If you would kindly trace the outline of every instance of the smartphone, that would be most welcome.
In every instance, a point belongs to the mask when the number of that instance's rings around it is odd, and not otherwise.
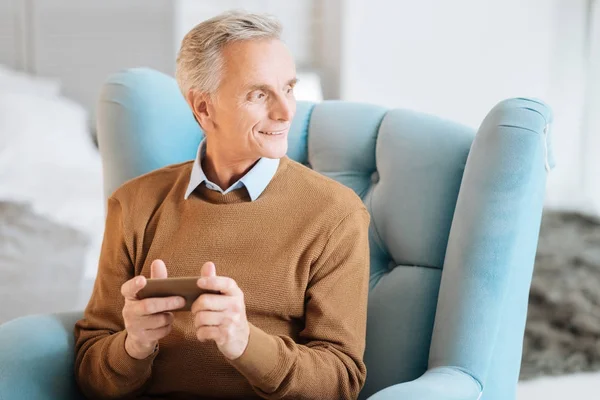
[[[173,311],[190,311],[193,303],[200,295],[208,293],[209,294],[221,294],[221,292],[202,289],[197,286],[197,282],[200,277],[176,277],[174,278],[152,279],[148,279],[145,287],[138,291],[137,296],[139,300],[143,299],[157,297],[181,296],[186,300],[186,304],[182,307]]]

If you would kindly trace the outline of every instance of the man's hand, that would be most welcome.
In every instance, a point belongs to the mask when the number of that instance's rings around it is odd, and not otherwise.
[[[125,299],[125,303],[122,313],[127,333],[125,341],[125,349],[130,356],[137,359],[143,359],[151,355],[154,351],[159,339],[163,338],[171,332],[174,316],[170,311],[182,307],[186,301],[182,297],[176,296],[161,298],[149,298],[139,301],[136,296],[138,291],[146,286],[146,277],[138,276],[124,283],[121,288],[121,293]],[[167,272],[165,264],[162,260],[154,260],[151,266],[151,278],[167,278]]]
[[[215,265],[211,262],[206,262],[201,269],[201,277],[198,281],[198,286],[203,289],[219,291],[222,295],[208,294],[202,294],[193,304],[191,310],[197,337],[200,341],[213,340],[223,355],[230,360],[240,357],[247,347],[249,336],[249,326],[246,316],[244,296],[242,291],[233,279],[216,275]]]

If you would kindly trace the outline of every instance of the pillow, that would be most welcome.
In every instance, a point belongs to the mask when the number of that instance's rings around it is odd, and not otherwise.
[[[12,71],[5,66],[0,64],[0,93],[10,92],[36,94],[36,95],[48,97],[53,97],[59,95],[61,87],[59,80],[40,77],[35,77],[22,72]]]
[[[85,270],[86,278],[95,276],[104,223],[104,212],[101,163],[100,157],[89,136],[87,113],[81,106],[63,97],[54,97],[22,92],[0,92],[0,199],[27,203],[37,213],[59,224],[72,227],[86,234],[90,244]]]
[[[81,106],[63,97],[49,97],[28,93],[0,92],[0,162],[29,163],[36,163],[55,162],[61,165],[77,166],[90,164],[89,158],[97,154],[89,134],[87,113]]]

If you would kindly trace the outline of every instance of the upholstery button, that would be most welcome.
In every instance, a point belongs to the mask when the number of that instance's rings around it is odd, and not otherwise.
[[[376,170],[371,176],[371,182],[374,184],[378,183],[380,179],[379,174]]]

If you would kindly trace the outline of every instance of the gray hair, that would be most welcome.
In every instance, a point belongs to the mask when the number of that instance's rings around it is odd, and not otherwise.
[[[226,44],[238,41],[262,39],[280,39],[282,28],[281,23],[275,18],[266,14],[253,14],[241,11],[229,11],[202,22],[194,27],[191,31],[186,34],[182,41],[176,64],[176,79],[180,89],[185,97],[190,89],[195,89],[213,95],[220,83],[223,66],[222,50]]]

